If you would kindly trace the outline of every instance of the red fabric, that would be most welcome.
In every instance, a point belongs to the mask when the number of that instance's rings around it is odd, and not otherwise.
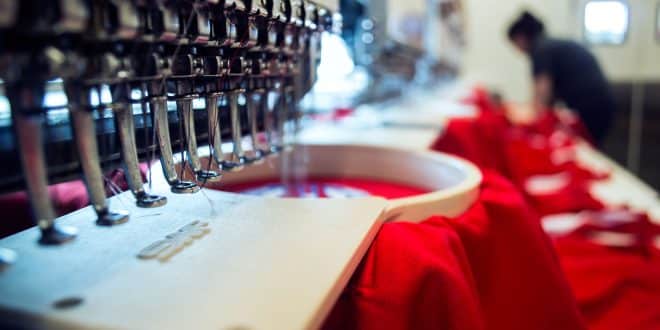
[[[383,226],[370,250],[325,324],[326,329],[518,329],[584,329],[581,318],[548,240],[539,225],[538,220],[512,185],[496,174],[485,170],[480,198],[466,213],[455,219],[434,217],[420,224],[404,223],[388,223]]]
[[[339,122],[354,115],[355,110],[350,108],[338,108],[333,111],[329,112],[315,114],[310,117],[317,122]]]
[[[516,182],[520,182],[531,175],[556,173],[569,169],[574,170],[577,166],[571,159],[572,149],[575,144],[575,137],[555,130],[552,134],[545,123],[541,123],[537,126],[521,127],[510,126],[502,114],[482,111],[476,118],[460,119],[451,120],[444,131],[431,145],[429,149],[450,153],[468,159],[480,167],[494,169],[510,178]],[[556,164],[552,154],[557,151],[567,153],[569,158],[565,161]],[[604,178],[599,174],[592,174],[592,179],[598,179]]]
[[[479,304],[479,296],[464,249],[456,232],[447,224],[440,221],[435,223],[429,222],[417,225],[406,223],[390,223],[383,226],[365,258],[337,303],[323,327],[327,329],[373,329],[377,330],[396,329],[462,329],[469,330],[486,328]]]
[[[560,172],[571,166],[576,167],[574,161],[567,161],[559,163],[555,162],[553,158],[553,152],[559,149],[566,153],[574,154],[572,147],[572,141],[568,141],[558,146],[551,145],[549,138],[539,134],[531,134],[511,129],[506,134],[505,143],[502,148],[506,161],[506,166],[510,178],[516,182],[521,182],[529,176],[539,174],[551,174]]]
[[[489,112],[482,112],[476,119],[464,118],[454,119],[450,121],[446,127],[444,132],[431,144],[430,149],[450,153],[464,158],[483,168],[493,169],[503,174],[507,174],[506,161],[502,152],[503,145],[505,141],[502,131],[507,129],[506,120],[500,114]]]
[[[305,185],[314,185],[319,186],[332,184],[341,185],[362,190],[373,196],[377,196],[389,199],[407,197],[427,193],[428,191],[420,188],[396,183],[379,181],[371,179],[349,178],[310,178],[305,180]],[[261,180],[252,182],[230,185],[221,185],[217,187],[209,186],[212,189],[216,189],[233,192],[239,192],[264,186],[281,183],[276,180]]]
[[[576,215],[575,221],[575,228],[568,231],[555,233],[553,237],[569,237],[581,239],[620,250],[638,254],[642,256],[652,256],[657,248],[655,244],[656,240],[660,241],[660,226],[652,222],[648,215],[644,213],[634,212],[627,209],[617,209],[607,209],[599,211],[584,211]],[[613,234],[622,235],[623,237],[613,238],[607,234]],[[551,219],[545,221],[554,221]]]
[[[590,210],[600,210],[604,206],[589,193],[591,181],[607,178],[608,173],[597,173],[579,166],[575,161],[573,148],[576,140],[574,136],[557,130],[559,119],[553,112],[549,111],[533,124],[522,126],[512,126],[500,112],[482,110],[475,119],[458,119],[450,121],[445,131],[431,144],[431,149],[450,153],[470,160],[481,168],[492,169],[509,178],[523,191],[526,180],[532,176],[542,174],[556,174],[564,172],[570,175],[571,181],[565,188],[555,192],[538,195],[525,194],[531,204],[541,215]],[[559,152],[563,153],[563,159],[556,160]]]
[[[524,125],[518,125],[522,128],[534,133],[541,134],[548,136],[558,131],[563,131],[573,136],[579,137],[585,141],[593,144],[593,139],[584,124],[577,115],[567,111],[558,112],[551,109],[543,112],[531,123]]]
[[[4,237],[18,232],[31,227],[35,225],[32,217],[31,208],[27,193],[23,191],[0,195],[0,210],[3,210],[5,220],[0,227],[0,237]],[[75,180],[49,186],[49,195],[58,216],[67,214],[89,205],[89,199],[85,185],[82,180]],[[108,181],[112,183],[113,188],[109,188],[106,181],[106,195],[112,195],[115,190],[123,191],[128,189],[123,170],[117,169],[107,175]],[[140,170],[145,181],[148,168],[148,164],[140,164]]]
[[[526,197],[530,205],[542,216],[554,214],[571,213],[587,210],[601,210],[605,208],[604,204],[593,197],[590,191],[590,181],[579,177],[579,175],[588,175],[579,173],[574,176],[571,175],[567,185],[555,191],[547,193],[539,193],[537,194],[527,193]]]
[[[31,215],[29,200],[26,192],[22,191],[0,196],[0,208],[3,212],[3,218],[6,219],[0,227],[0,237],[4,237],[28,228],[35,225]],[[84,184],[81,180],[51,185],[48,190],[55,209],[58,215],[62,215],[72,212],[89,204]]]
[[[503,112],[504,110],[500,102],[497,101],[492,97],[490,92],[485,88],[481,86],[476,86],[471,92],[462,102],[476,106],[479,109],[484,112],[489,112],[494,113],[499,112]]]
[[[562,132],[556,132],[547,136],[542,134],[531,133],[516,129],[510,129],[506,134],[503,150],[506,160],[506,167],[510,178],[515,182],[521,183],[530,176],[540,174],[551,174],[568,171],[576,178],[583,181],[588,180],[600,180],[608,177],[610,173],[598,173],[580,166],[575,162],[575,138]]]
[[[633,212],[625,209],[618,209],[593,212],[581,212],[578,216],[579,227],[565,235],[555,239],[554,244],[560,257],[560,261],[575,295],[582,314],[588,322],[590,329],[599,330],[617,330],[622,329],[651,330],[660,329],[660,254],[654,242],[660,237],[660,226],[652,223],[646,214]],[[628,243],[612,239],[601,234],[622,234],[634,238]]]
[[[551,109],[543,111],[531,122],[527,123],[521,123],[517,125],[518,128],[525,131],[536,134],[540,134],[547,137],[556,132],[563,127],[562,122],[556,112]]]
[[[657,249],[650,250],[651,254],[642,254],[629,250],[605,247],[575,236],[556,239],[555,245],[558,253],[561,257],[561,263],[576,297],[582,314],[592,330],[619,330],[624,329],[647,330],[656,330],[660,328],[660,254]]]
[[[592,241],[599,244],[624,250],[644,256],[652,256],[656,248],[655,244],[655,240],[660,238],[660,226],[652,222],[647,214],[635,212],[625,209],[610,209],[594,212],[584,212],[580,213],[581,225],[567,235],[565,235]],[[623,234],[634,239],[628,244],[621,245],[621,241],[615,244],[610,244],[598,240],[599,235],[609,233]]]
[[[500,137],[488,139],[478,129],[479,123],[451,123],[445,134],[434,143],[433,149],[452,153],[469,159],[481,166],[498,169],[487,161],[502,153],[503,166],[499,168],[500,173],[507,175],[522,189],[531,175],[566,173],[570,176],[569,184],[555,192],[533,195],[527,192],[526,197],[530,205],[541,214],[578,212],[589,218],[571,234],[554,240],[557,253],[583,316],[592,330],[616,330],[625,329],[648,330],[660,329],[660,253],[655,243],[660,233],[660,227],[651,223],[646,215],[634,214],[634,221],[612,221],[612,211],[603,209],[604,205],[590,196],[589,187],[592,181],[606,178],[608,173],[597,173],[581,168],[573,161],[556,162],[556,150],[569,151],[576,136],[589,142],[593,141],[585,127],[577,117],[549,111],[540,116],[535,122],[525,125],[498,126]],[[628,234],[634,237],[630,246],[610,247],[601,245],[608,237],[601,234],[610,232]],[[476,96],[474,102],[484,111],[490,107],[480,92],[481,98]],[[585,213],[584,210],[603,210],[598,212]],[[558,134],[564,134],[564,139],[556,139]],[[481,116],[475,121],[484,121]],[[567,327],[557,326],[557,330]],[[539,327],[529,326],[533,330]]]

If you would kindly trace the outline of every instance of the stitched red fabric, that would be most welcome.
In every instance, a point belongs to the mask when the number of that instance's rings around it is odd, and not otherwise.
[[[386,223],[325,324],[326,329],[575,329],[585,329],[549,241],[541,229],[537,218],[514,187],[505,178],[486,170],[479,200],[463,215],[454,219],[434,217],[420,224],[404,223]]]
[[[371,179],[355,178],[312,178],[305,179],[304,186],[310,186],[339,185],[359,189],[368,193],[369,195],[382,197],[390,199],[407,197],[427,193],[428,190],[398,183],[386,182]],[[221,184],[219,185],[211,184],[207,186],[208,188],[240,193],[252,189],[274,184],[280,184],[279,180],[259,180],[237,184]]]

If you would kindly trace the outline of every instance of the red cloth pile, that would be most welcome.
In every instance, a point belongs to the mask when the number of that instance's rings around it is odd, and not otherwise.
[[[538,219],[515,188],[505,179],[490,171],[485,171],[479,200],[466,213],[455,219],[433,217],[420,224],[398,222],[385,224],[325,324],[325,329],[522,329],[585,329],[568,286],[560,269],[550,243],[540,227]]]
[[[576,230],[555,240],[555,247],[561,257],[562,267],[566,273],[578,301],[582,314],[592,330],[640,329],[660,329],[660,249],[660,226],[653,224],[646,215],[623,210],[616,211],[590,212],[584,215],[583,224]]]
[[[589,188],[592,182],[607,178],[607,174],[594,172],[580,167],[572,158],[571,151],[578,137],[590,141],[583,125],[575,118],[562,118],[554,112],[547,112],[536,121],[527,125],[514,125],[506,120],[500,108],[495,107],[484,97],[470,100],[482,110],[477,120],[452,120],[443,135],[432,145],[432,149],[453,153],[471,160],[481,167],[493,169],[506,176],[523,192],[528,203],[541,215],[578,212],[581,222],[569,231],[552,240],[580,310],[590,329],[603,330],[635,329],[640,330],[660,330],[660,228],[649,221],[648,215],[622,210],[611,210],[590,195]],[[538,188],[544,185],[555,188],[545,191]]]
[[[580,136],[575,133],[583,130],[581,123],[562,120],[554,111],[547,111],[535,122],[525,125],[515,125],[508,121],[502,109],[484,99],[483,92],[477,92],[472,101],[480,110],[477,118],[451,120],[444,131],[431,145],[430,149],[450,153],[468,159],[480,167],[494,170],[508,178],[524,193],[526,198],[539,214],[543,215],[579,211],[584,209],[597,210],[604,207],[601,203],[593,198],[589,190],[592,181],[607,178],[607,173],[595,173],[578,165],[574,159],[574,146]],[[557,191],[533,192],[526,189],[528,180],[540,175],[560,175],[566,178],[564,184],[558,186]]]

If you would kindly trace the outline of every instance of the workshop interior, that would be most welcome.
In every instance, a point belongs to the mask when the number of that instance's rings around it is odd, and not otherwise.
[[[660,325],[660,0],[0,0],[0,329],[265,329],[658,330]]]

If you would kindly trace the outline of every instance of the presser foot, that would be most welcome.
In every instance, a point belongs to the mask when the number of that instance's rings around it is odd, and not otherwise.
[[[162,206],[167,203],[167,198],[163,196],[153,195],[148,194],[143,192],[136,196],[137,199],[136,204],[138,207],[145,208],[153,208]]]
[[[196,177],[197,181],[202,182],[215,182],[220,181],[220,180],[222,176],[220,173],[213,171],[201,170],[196,172]]]
[[[125,223],[129,220],[129,213],[126,211],[110,211],[106,210],[98,213],[98,218],[96,222],[96,225],[109,227]]]
[[[260,150],[255,150],[253,155],[244,157],[245,163],[249,165],[252,164],[257,164],[262,163],[264,159],[267,156]]]
[[[239,161],[241,162],[224,161],[222,164],[222,169],[228,172],[236,172],[242,170],[244,167],[244,160]]]
[[[1,271],[5,269],[15,263],[17,259],[17,253],[12,250],[4,248],[0,248],[0,271]]]
[[[283,146],[278,145],[276,146],[272,146],[270,151],[269,154],[271,155],[278,154],[285,150],[285,147]]]
[[[77,235],[77,231],[74,227],[62,226],[58,226],[54,225],[50,227],[45,229],[41,229],[41,236],[38,242],[42,245],[60,245],[72,241]]]
[[[171,192],[177,194],[189,194],[196,193],[200,191],[200,188],[196,183],[188,181],[177,181],[171,185]]]
[[[274,150],[270,149],[261,149],[260,151],[262,155],[263,158],[269,158],[277,154],[276,153]]]

